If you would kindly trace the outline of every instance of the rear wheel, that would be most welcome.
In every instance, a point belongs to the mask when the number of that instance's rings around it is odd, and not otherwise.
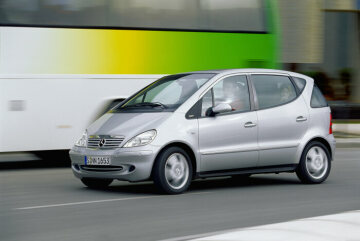
[[[192,175],[193,171],[189,155],[181,148],[177,147],[170,147],[162,152],[157,158],[154,165],[153,169],[153,173],[152,177],[155,184],[160,191],[170,194],[179,194],[187,190],[190,184],[192,179]]]
[[[107,187],[112,183],[113,179],[107,179],[89,178],[82,178],[81,181],[83,184],[90,188],[95,189],[102,189]]]
[[[306,146],[302,154],[300,162],[296,170],[296,173],[300,180],[304,183],[314,184],[321,183],[326,180],[330,172],[331,166],[331,160],[329,152],[325,145],[320,142],[314,141]]]

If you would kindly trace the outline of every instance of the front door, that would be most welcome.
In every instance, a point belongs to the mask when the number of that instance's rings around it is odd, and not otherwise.
[[[257,117],[256,112],[252,110],[250,103],[250,98],[247,78],[246,75],[232,75],[222,79],[210,90],[202,97],[202,111],[201,116],[198,120],[199,128],[199,146],[201,157],[201,172],[224,171],[229,171],[235,169],[251,167],[255,167],[258,161],[257,130]],[[205,115],[208,109],[221,103],[226,103],[231,106],[232,111],[211,116]]]

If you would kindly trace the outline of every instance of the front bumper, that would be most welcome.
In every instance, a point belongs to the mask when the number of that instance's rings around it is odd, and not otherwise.
[[[80,179],[85,177],[94,178],[116,179],[134,182],[147,180],[150,178],[153,165],[157,152],[155,148],[146,148],[148,149],[140,148],[121,148],[109,150],[82,148],[75,147],[69,152],[72,164],[72,170],[75,176]],[[91,166],[85,165],[85,156],[104,156],[111,158],[111,166]]]

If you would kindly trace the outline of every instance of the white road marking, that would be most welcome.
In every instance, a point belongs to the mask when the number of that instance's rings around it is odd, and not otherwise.
[[[153,196],[133,197],[126,198],[110,199],[98,200],[88,201],[76,202],[64,203],[54,204],[35,206],[24,207],[16,208],[12,209],[15,210],[28,210],[33,209],[50,208],[55,207],[70,206],[86,204],[100,203],[109,202],[124,201],[129,200],[144,199],[162,197],[170,197],[172,196],[158,195],[151,195]],[[213,192],[193,192],[195,193],[191,193],[183,194],[184,195],[196,195],[212,193]]]

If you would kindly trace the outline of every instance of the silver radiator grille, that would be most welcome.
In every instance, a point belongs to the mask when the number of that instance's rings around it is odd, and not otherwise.
[[[98,148],[107,149],[114,148],[118,148],[124,139],[124,137],[120,137],[102,136],[90,136],[88,139],[87,143],[87,147],[90,148]]]

